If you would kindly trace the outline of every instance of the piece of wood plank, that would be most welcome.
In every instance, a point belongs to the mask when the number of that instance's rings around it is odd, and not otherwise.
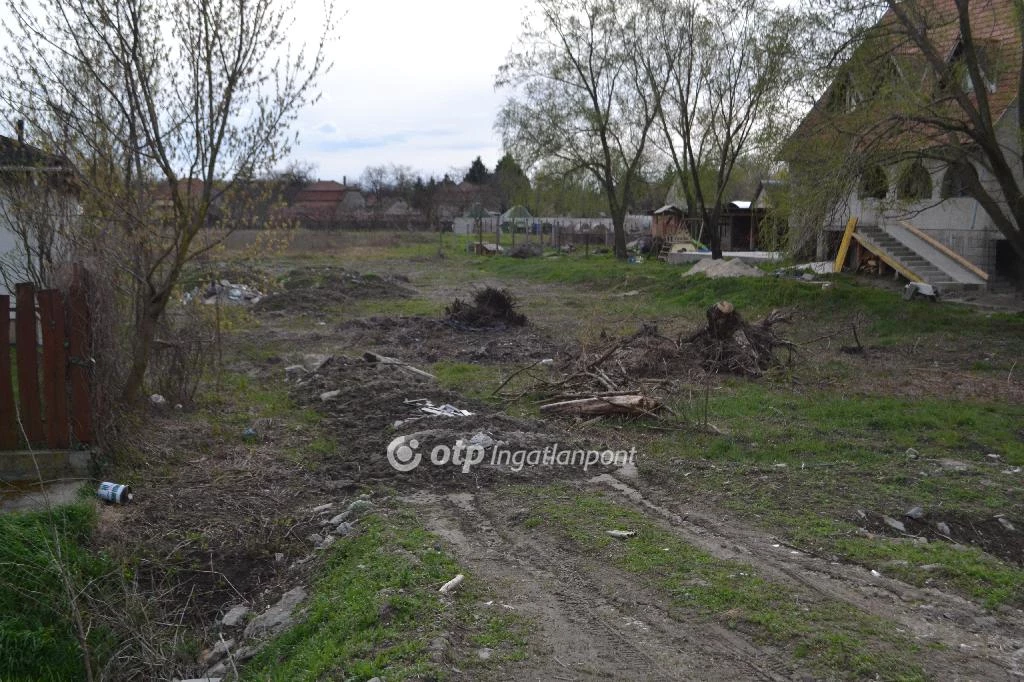
[[[948,247],[907,221],[900,221],[901,225],[910,232],[963,267],[976,275],[984,281],[988,281],[989,277],[988,273]]]
[[[396,366],[413,373],[427,378],[436,380],[436,376],[415,367],[398,359],[380,355],[372,352],[366,351],[363,355],[364,360],[369,363],[378,363]]]
[[[95,439],[92,421],[92,398],[90,388],[89,327],[90,323],[86,282],[84,268],[76,262],[68,299],[68,334],[69,370],[71,389],[71,426],[74,439],[78,444],[92,444]]]
[[[851,217],[846,225],[842,239],[833,268],[833,272],[837,273],[841,272],[845,263],[847,255],[858,221],[858,217]]]
[[[44,290],[37,293],[40,309],[43,358],[43,390],[45,409],[47,446],[53,448],[68,448],[70,444],[66,377],[65,318],[62,292],[55,290]]]
[[[594,397],[564,401],[540,406],[539,411],[543,414],[553,414],[583,416],[629,415],[637,416],[648,414],[661,408],[657,400],[638,394],[629,395]]]
[[[44,437],[39,387],[39,371],[37,343],[35,288],[31,283],[16,284],[16,355],[20,412],[21,424],[30,446],[43,443]]]
[[[0,324],[2,324],[2,345],[0,345],[0,450],[16,450],[19,443],[19,429],[17,424],[15,403],[12,380],[10,344],[10,297],[6,295],[0,295]]]

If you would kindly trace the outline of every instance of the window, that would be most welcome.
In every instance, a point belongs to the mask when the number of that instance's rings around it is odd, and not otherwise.
[[[902,171],[897,183],[897,198],[910,201],[929,199],[932,194],[933,187],[931,177],[926,168],[918,161],[914,161],[906,166]]]
[[[884,170],[880,166],[876,165],[868,168],[862,176],[859,191],[859,197],[863,199],[869,198],[882,199],[886,197],[888,190],[888,179]]]
[[[961,38],[951,54],[947,64],[947,71],[940,76],[939,86],[942,91],[948,91],[952,83],[957,83],[964,92],[974,92],[975,84],[971,76],[967,63],[967,56],[966,48]],[[976,41],[973,45],[975,57],[982,79],[988,92],[993,93],[996,89],[994,66],[991,60],[991,54],[995,49]]]
[[[827,106],[828,110],[834,113],[844,113],[854,110],[859,103],[861,99],[854,86],[851,77],[847,73],[838,78],[829,95]]]
[[[970,162],[961,160],[951,163],[945,173],[941,187],[941,197],[944,199],[970,196],[969,188],[978,181],[977,171]]]

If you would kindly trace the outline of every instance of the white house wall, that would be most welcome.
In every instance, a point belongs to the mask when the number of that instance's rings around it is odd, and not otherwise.
[[[924,164],[932,178],[932,194],[929,199],[910,203],[896,200],[896,187],[902,166],[887,167],[888,190],[887,199],[859,198],[855,190],[847,199],[849,216],[837,216],[829,229],[841,230],[845,224],[845,217],[856,216],[861,225],[896,226],[902,221],[909,222],[984,270],[992,272],[995,266],[995,241],[1003,238],[992,219],[976,200],[966,197],[941,199],[941,189],[947,166],[940,161],[924,160]],[[1015,107],[1011,108],[997,126],[999,138],[1005,149],[1012,150],[1017,147],[1017,121]],[[1005,205],[998,183],[993,175],[985,168],[975,165],[980,181],[989,193]],[[1020,154],[1011,152],[1007,156],[1016,162],[1014,170],[1018,183],[1024,184],[1024,174]]]
[[[20,251],[19,243],[15,235],[11,230],[7,218],[9,214],[7,208],[3,195],[0,192],[0,260],[6,260],[8,256],[16,251]],[[0,276],[0,295],[13,294],[13,292],[8,291],[4,283],[4,278]]]

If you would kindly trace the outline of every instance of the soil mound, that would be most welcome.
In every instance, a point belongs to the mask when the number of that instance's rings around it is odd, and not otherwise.
[[[342,450],[324,465],[334,478],[349,478],[365,483],[385,480],[390,485],[446,485],[461,489],[508,480],[508,476],[553,478],[597,475],[614,467],[598,462],[587,467],[544,465],[538,456],[532,459],[521,455],[518,467],[515,460],[495,458],[495,453],[541,453],[548,449],[604,452],[621,448],[601,442],[583,442],[550,422],[512,417],[447,389],[413,369],[396,362],[370,362],[335,356],[298,380],[291,392],[296,401],[319,412],[337,435]],[[459,443],[483,447],[484,459],[466,470],[450,461],[440,466],[431,462],[432,452],[441,445],[453,452]],[[389,448],[409,447],[407,455],[417,454],[418,464],[406,472],[397,469],[389,456]],[[457,415],[464,410],[472,414]]]
[[[361,273],[328,266],[299,268],[288,272],[281,280],[281,291],[266,296],[253,307],[256,312],[318,312],[325,306],[334,305],[355,300],[372,299],[407,298],[416,295],[404,278]]]
[[[554,358],[560,354],[559,346],[541,331],[532,327],[511,326],[491,328],[477,328],[454,324],[447,320],[425,316],[373,316],[343,322],[333,330],[343,346],[363,348],[386,355],[402,357],[409,360],[429,364],[444,360],[477,363],[525,364],[546,358]]]

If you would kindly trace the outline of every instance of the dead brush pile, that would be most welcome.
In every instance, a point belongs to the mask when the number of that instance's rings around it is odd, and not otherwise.
[[[674,382],[696,382],[708,374],[726,373],[754,377],[761,376],[772,367],[792,360],[794,344],[776,334],[775,326],[790,320],[790,314],[775,310],[756,324],[747,324],[730,303],[722,301],[707,310],[708,325],[687,337],[673,338],[661,334],[655,325],[644,325],[636,333],[593,351],[585,351],[561,364],[560,375],[544,374],[536,370],[536,365],[522,369],[533,382],[522,394],[505,396],[517,398],[527,394],[540,395],[542,399],[541,412],[582,416],[622,415],[648,416],[662,409],[661,399],[653,396],[672,392]],[[778,350],[783,348],[790,352],[785,359],[779,357]]]
[[[453,327],[467,329],[500,328],[511,326],[524,326],[528,320],[525,315],[517,311],[517,302],[514,296],[506,290],[487,287],[476,292],[473,296],[472,304],[457,298],[445,309],[445,319]]]

